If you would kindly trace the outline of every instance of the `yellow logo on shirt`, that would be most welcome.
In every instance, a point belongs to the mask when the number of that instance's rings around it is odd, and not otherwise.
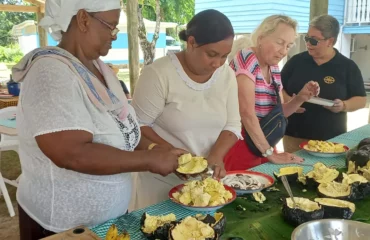
[[[334,78],[330,76],[326,76],[324,79],[324,82],[327,84],[332,84],[336,81],[335,80]]]

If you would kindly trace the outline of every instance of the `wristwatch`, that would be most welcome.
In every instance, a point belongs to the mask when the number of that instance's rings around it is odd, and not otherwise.
[[[272,155],[273,154],[273,150],[274,150],[271,146],[270,148],[266,150],[266,152],[261,155],[266,158],[267,157]]]

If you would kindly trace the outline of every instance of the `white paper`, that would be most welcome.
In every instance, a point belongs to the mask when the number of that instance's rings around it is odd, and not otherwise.
[[[312,97],[311,99],[307,101],[307,102],[320,105],[324,106],[328,106],[330,107],[334,105],[334,101],[326,99],[316,97]]]

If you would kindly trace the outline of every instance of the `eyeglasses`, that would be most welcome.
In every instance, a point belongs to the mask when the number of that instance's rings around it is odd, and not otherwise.
[[[326,40],[328,39],[317,39],[310,37],[307,35],[305,36],[304,37],[304,41],[307,43],[309,43],[313,46],[317,46],[319,42]]]
[[[92,17],[97,20],[101,23],[107,27],[111,30],[111,35],[112,37],[116,37],[116,36],[120,30],[117,28],[108,23],[103,20],[92,15],[89,15]]]

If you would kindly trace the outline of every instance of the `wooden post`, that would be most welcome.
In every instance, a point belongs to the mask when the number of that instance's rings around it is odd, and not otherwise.
[[[328,0],[310,0],[310,21],[315,17],[319,16],[323,14],[328,14]]]
[[[39,39],[39,43],[40,47],[44,47],[48,45],[47,36],[47,34],[44,28],[43,28],[37,24],[38,33]],[[43,13],[39,11],[39,12],[36,13],[37,23],[39,23],[44,16],[44,13]]]
[[[139,70],[140,66],[139,57],[139,49],[138,24],[139,26],[137,13],[138,5],[138,0],[127,0],[126,7],[127,22],[128,44],[129,66],[130,86],[131,94],[133,97],[135,87],[139,76]]]

